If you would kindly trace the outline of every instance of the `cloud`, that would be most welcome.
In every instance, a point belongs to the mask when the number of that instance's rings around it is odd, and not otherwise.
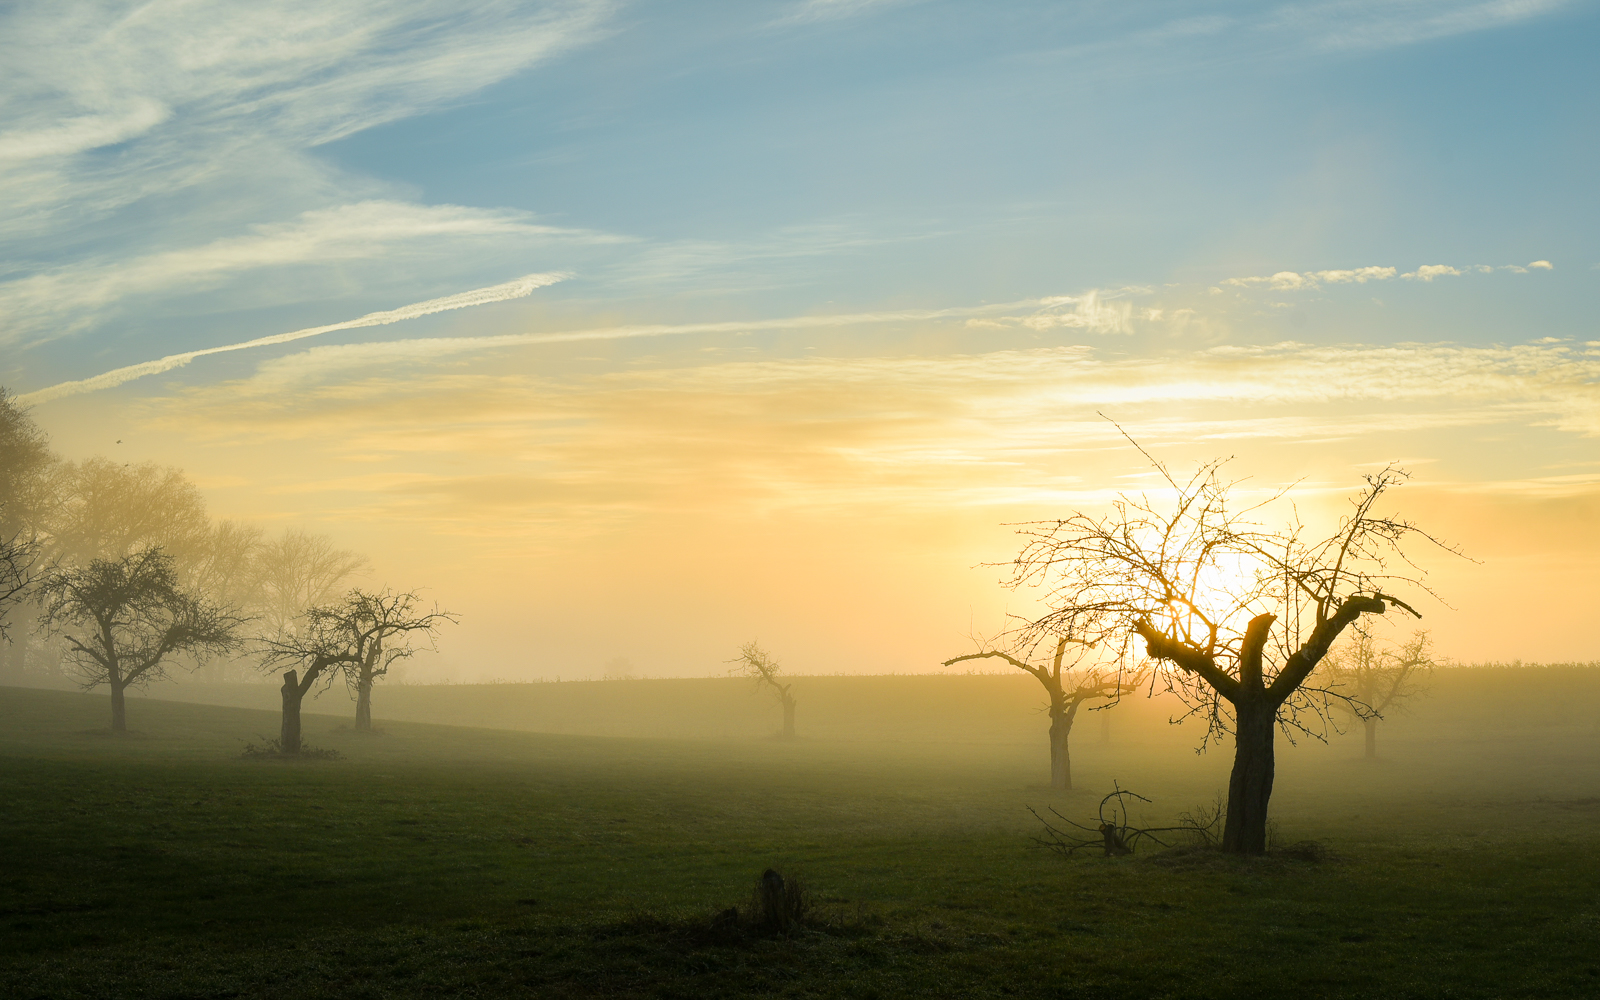
[[[228,310],[361,293],[360,313],[373,300],[405,301],[450,288],[472,287],[550,241],[593,242],[604,237],[543,226],[522,212],[409,202],[410,190],[351,174],[315,153],[316,147],[377,125],[448,106],[483,88],[602,36],[617,5],[611,0],[493,0],[465,5],[432,0],[149,3],[132,0],[26,0],[0,6],[0,63],[7,71],[0,103],[0,179],[7,201],[0,232],[0,345],[30,345],[123,320],[137,307],[139,316],[215,312],[223,288]]]
[[[370,313],[353,320],[274,335],[234,344],[174,354],[156,360],[120,368],[87,379],[61,383],[16,397],[21,405],[33,405],[66,396],[111,388],[140,377],[172,370],[204,356],[290,342],[342,330],[386,325],[437,313],[524,297],[539,288],[561,281],[568,276],[560,273],[528,275],[515,281],[401,307],[394,310]]]
[[[21,160],[61,156],[123,142],[145,133],[171,117],[172,109],[161,102],[147,98],[133,97],[110,104],[95,113],[82,114],[51,125],[0,133],[0,161]]]
[[[740,334],[760,331],[832,328],[877,324],[933,321],[1063,301],[1059,298],[929,310],[906,310],[683,324],[645,324],[563,331],[469,337],[421,338],[320,347],[264,363],[246,391],[255,391],[263,384],[279,385],[333,377],[343,372],[397,363],[427,364],[450,356],[477,355],[515,347],[701,334]],[[445,311],[523,297],[537,289],[567,279],[569,274],[556,272],[526,276],[516,281],[366,315],[353,320],[253,339],[245,342],[191,351],[120,368],[90,378],[57,384],[16,397],[23,405],[33,405],[57,398],[110,388],[143,376],[172,370],[202,356],[291,342],[336,331],[385,325]]]
[[[713,334],[737,335],[758,332],[837,328],[959,319],[1058,300],[1050,299],[927,310],[902,310],[679,324],[640,324],[595,328],[470,337],[423,338],[318,347],[261,364],[256,378],[235,386],[237,391],[275,393],[293,385],[337,379],[351,371],[370,371],[385,365],[430,366],[448,357],[477,356],[529,346]]]
[[[140,404],[160,425],[238,448],[282,448],[298,457],[320,455],[322,469],[286,476],[283,487],[337,495],[353,516],[430,521],[467,534],[504,529],[508,521],[589,524],[597,517],[658,516],[669,510],[779,511],[865,509],[927,510],[1109,499],[1106,454],[1138,464],[1098,412],[1110,412],[1141,441],[1167,455],[1205,458],[1238,446],[1301,469],[1308,455],[1344,467],[1424,447],[1462,482],[1510,480],[1499,468],[1525,461],[1535,433],[1600,437],[1600,363],[1559,345],[1476,348],[1450,344],[1316,346],[1288,343],[1261,347],[1226,347],[1141,358],[1085,346],[928,357],[808,358],[662,367],[562,378],[524,373],[531,360],[509,354],[468,369],[348,369],[356,377],[327,382],[324,369],[273,362],[250,380],[194,389]],[[344,455],[376,456],[386,464],[352,477]]]
[[[1408,280],[1427,282],[1443,276],[1460,276],[1466,273],[1491,273],[1497,268],[1487,265],[1473,265],[1463,269],[1450,265],[1434,264],[1420,266],[1414,271],[1401,274],[1396,267],[1382,266],[1368,266],[1351,269],[1336,269],[1304,272],[1282,271],[1270,275],[1228,278],[1221,281],[1220,285],[1248,288],[1261,287],[1275,291],[1317,290],[1326,285],[1351,284],[1365,284],[1371,281],[1385,281],[1398,277]],[[1554,267],[1547,261],[1536,261],[1525,268],[1517,265],[1503,265],[1498,269],[1527,274],[1530,268],[1549,269]]]
[[[1325,284],[1365,283],[1376,280],[1387,280],[1396,276],[1396,267],[1367,266],[1353,269],[1327,270],[1300,273],[1291,271],[1281,271],[1272,275],[1225,279],[1221,284],[1241,287],[1266,286],[1273,290],[1297,290],[1318,288]]]
[[[1316,41],[1319,47],[1332,50],[1393,48],[1458,35],[1504,27],[1549,14],[1571,5],[1570,0],[1485,0],[1463,3],[1458,0],[1331,0],[1327,2],[1288,4],[1275,9],[1267,24],[1303,33]]]
[[[1165,77],[1191,87],[1207,71],[1233,73],[1242,61],[1305,63],[1307,59],[1348,56],[1367,51],[1415,45],[1447,37],[1510,27],[1574,7],[1573,0],[1303,0],[1289,3],[1215,4],[1219,11],[1196,13],[1193,5],[1155,4],[1123,4],[1121,20],[1102,15],[1083,19],[1078,33],[1083,40],[1050,52],[1048,58],[1084,68],[1102,83],[1109,79]],[[1182,11],[1170,20],[1160,19],[1170,8]]]
[[[790,275],[807,260],[818,260],[837,265],[838,259],[856,256],[869,249],[933,239],[949,233],[922,229],[894,234],[871,233],[841,221],[783,227],[758,238],[738,241],[717,241],[702,239],[680,239],[645,247],[626,261],[608,269],[617,284],[636,287],[671,286],[675,292],[690,284],[697,295],[723,290],[723,286],[736,284],[742,291],[774,284],[770,263],[778,260],[789,264],[784,271]]]
[[[193,295],[262,270],[380,260],[409,245],[425,244],[426,252],[440,257],[452,251],[483,254],[539,238],[594,240],[607,237],[536,224],[526,213],[447,205],[425,206],[379,199],[305,212],[290,221],[252,226],[249,234],[222,238],[204,244],[120,260],[83,262],[0,284],[0,342],[20,340],[27,333],[48,329],[57,337],[91,324],[117,303],[136,297]]]
[[[969,319],[967,325],[975,327],[1021,327],[1041,331],[1059,328],[1080,329],[1099,334],[1132,334],[1133,307],[1131,302],[1114,298],[1107,301],[1100,290],[1091,290],[1079,296],[1058,296],[1040,300],[1041,309],[1029,315]],[[1153,310],[1154,316],[1148,310],[1142,318],[1159,319],[1161,310]],[[1118,296],[1146,289],[1124,289],[1111,294]]]
[[[11,4],[0,21],[0,58],[9,72],[5,132],[0,137],[10,197],[27,209],[11,213],[11,228],[39,228],[62,216],[109,210],[133,197],[196,186],[223,172],[252,175],[256,156],[281,156],[443,105],[595,37],[613,8],[610,2],[484,3],[465,6],[428,0],[358,0],[336,4],[294,0],[264,5],[236,0],[201,4],[42,2]],[[126,146],[111,161],[84,155],[112,144]]]
[[[1401,275],[1401,277],[1410,280],[1419,280],[1425,282],[1431,282],[1434,278],[1444,276],[1460,276],[1463,272],[1455,267],[1447,265],[1422,265],[1415,271]]]

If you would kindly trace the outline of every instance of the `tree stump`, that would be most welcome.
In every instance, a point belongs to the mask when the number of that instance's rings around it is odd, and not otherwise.
[[[785,891],[785,882],[781,875],[773,869],[769,868],[763,872],[759,885],[760,909],[763,924],[768,927],[780,931],[787,929],[789,915]]]

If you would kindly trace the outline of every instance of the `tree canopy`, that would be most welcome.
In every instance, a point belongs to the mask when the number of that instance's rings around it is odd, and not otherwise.
[[[172,657],[183,653],[196,657],[230,652],[239,645],[243,617],[181,588],[172,558],[157,547],[110,559],[94,559],[86,566],[62,568],[48,575],[42,583],[46,619],[61,632],[77,677],[88,689],[108,683],[113,693],[113,730],[125,729],[122,694],[129,685],[141,685],[162,677]]]

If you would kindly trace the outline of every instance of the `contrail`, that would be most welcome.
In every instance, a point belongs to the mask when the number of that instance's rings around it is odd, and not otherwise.
[[[565,280],[571,275],[562,271],[528,275],[513,281],[405,306],[392,310],[370,313],[353,320],[254,339],[249,341],[166,356],[160,359],[119,368],[87,379],[65,382],[14,397],[20,405],[33,405],[65,396],[111,388],[134,379],[180,367],[201,356],[279,344],[341,330],[386,325],[435,313],[508,300],[527,296],[537,289]]]
[[[386,351],[414,358],[528,345],[657,337],[709,333],[741,333],[768,330],[796,330],[876,323],[907,322],[990,315],[997,312],[1074,302],[1076,298],[1062,296],[964,307],[865,313],[812,315],[760,320],[724,321],[669,325],[661,324],[624,326],[582,330],[442,338],[419,338],[340,347],[336,346],[314,349],[322,352],[361,351],[365,356]],[[330,354],[332,364],[338,365],[338,356]]]

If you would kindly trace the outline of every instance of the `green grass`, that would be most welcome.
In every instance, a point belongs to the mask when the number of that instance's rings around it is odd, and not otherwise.
[[[1122,725],[1113,744],[1098,745],[1092,719],[1078,739],[1078,793],[1041,788],[1043,739],[1034,716],[1009,743],[944,728],[922,739],[694,740],[555,735],[383,721],[383,735],[352,733],[338,717],[307,717],[307,740],[341,752],[341,759],[298,762],[244,759],[244,742],[276,732],[273,712],[139,700],[130,705],[130,738],[105,735],[105,696],[0,688],[0,994],[9,997],[765,996],[1314,997],[1570,997],[1600,994],[1600,762],[1592,722],[1452,728],[1433,721],[1385,741],[1386,760],[1361,762],[1348,742],[1283,751],[1275,807],[1281,840],[1320,839],[1337,857],[1321,863],[1190,854],[1065,859],[1030,847],[1027,804],[1087,816],[1114,778],[1154,799],[1152,822],[1211,798],[1226,776],[1227,752],[1197,756],[1166,729]],[[821,920],[792,938],[721,938],[710,930],[714,912],[744,903],[766,866],[801,876],[820,902]]]

